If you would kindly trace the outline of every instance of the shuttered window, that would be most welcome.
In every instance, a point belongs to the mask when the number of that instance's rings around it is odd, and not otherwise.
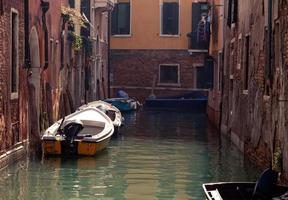
[[[176,65],[167,65],[163,64],[165,65],[160,65],[160,69],[159,70],[160,74],[159,75],[159,83],[162,84],[179,84],[179,65],[175,64]]]
[[[208,50],[210,41],[210,16],[208,15],[209,9],[208,4],[206,3],[192,3],[192,29],[191,33],[187,34],[190,39],[190,49],[204,50]]]
[[[238,0],[229,0],[228,5],[228,9],[227,24],[230,28],[231,24],[236,23],[238,19]]]
[[[3,0],[0,0],[0,15],[4,14],[3,13]]]
[[[111,29],[112,35],[129,35],[130,33],[130,2],[119,2],[115,7],[112,13],[112,25]]]
[[[17,13],[13,11],[11,17],[12,18],[11,21],[11,43],[10,42],[11,48],[11,93],[18,93],[19,74],[18,71],[18,53],[19,31],[19,20],[18,13]]]
[[[178,2],[163,2],[162,9],[162,29],[161,31],[163,35],[178,35],[179,33],[179,6]]]
[[[75,8],[75,0],[69,0],[69,4],[71,8]]]

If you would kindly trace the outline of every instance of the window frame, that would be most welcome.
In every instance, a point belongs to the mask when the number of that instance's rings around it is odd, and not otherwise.
[[[217,67],[218,67],[217,76],[217,88],[218,92],[222,92],[222,73],[224,65],[223,64],[223,53],[222,51],[218,51],[218,56],[217,54],[218,58]]]
[[[243,73],[244,80],[243,81],[244,85],[243,83],[243,92],[247,93],[245,92],[247,91],[248,93],[249,83],[249,75],[250,59],[250,47],[251,41],[250,41],[251,39],[250,34],[246,34],[245,37],[245,63]]]
[[[10,51],[10,71],[9,69],[10,75],[10,83],[9,85],[10,95],[11,93],[10,98],[11,100],[20,98],[19,97],[19,13],[17,9],[13,8],[11,8],[10,15],[10,32],[11,32],[9,45]],[[16,41],[15,47],[16,45],[16,53],[15,57],[16,57],[15,61],[16,69],[16,91],[12,91],[13,87],[12,89],[13,79],[12,80],[13,72],[13,62],[12,53],[13,49],[12,45],[13,37],[13,15],[16,15],[16,23],[15,27],[16,27],[15,33]]]
[[[165,2],[165,0],[160,0],[160,19],[159,17],[160,21],[160,37],[180,37],[181,35],[181,9],[180,4],[181,6],[180,0],[175,0],[175,4],[177,1],[178,5],[178,34],[163,34],[163,5]]]
[[[229,0],[228,3],[228,8],[227,19],[227,23],[228,27],[232,27],[235,26],[235,25],[238,21],[238,0]]]
[[[157,85],[164,86],[179,86],[181,85],[180,78],[180,64],[172,63],[167,64],[163,63],[164,64],[159,64],[158,69],[158,81]],[[161,82],[161,66],[173,66],[177,67],[177,83],[165,83]]]
[[[129,27],[129,34],[120,34],[116,33],[118,34],[113,34],[112,31],[112,21],[113,19],[111,14],[111,36],[114,37],[131,37],[132,35],[132,0],[129,0],[130,8]],[[119,0],[117,4],[119,4],[122,2],[120,1]],[[122,3],[124,3],[123,1]]]

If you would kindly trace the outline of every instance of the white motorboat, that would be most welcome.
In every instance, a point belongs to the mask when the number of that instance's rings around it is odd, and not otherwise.
[[[75,112],[56,122],[45,131],[42,137],[42,144],[43,150],[46,155],[50,154],[61,155],[59,154],[88,155],[94,155],[98,152],[106,148],[114,131],[114,126],[110,118],[103,112],[95,107],[90,106]]]
[[[110,117],[114,126],[114,130],[116,133],[123,124],[124,118],[123,118],[121,113],[120,110],[111,104],[100,100],[96,101],[94,101],[87,104],[83,105],[82,106],[78,108],[78,110],[82,110],[88,107],[95,107],[99,109],[103,112]]]

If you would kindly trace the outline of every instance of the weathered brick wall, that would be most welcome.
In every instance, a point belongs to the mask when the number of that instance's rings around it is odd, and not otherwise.
[[[0,17],[0,142],[1,140],[0,149],[0,153],[6,150],[11,149],[16,142],[20,142],[27,139],[27,91],[25,79],[26,79],[26,70],[22,67],[24,67],[24,2],[15,0],[3,0],[4,11]],[[10,86],[11,78],[10,70],[11,54],[10,48],[11,36],[11,9],[13,8],[18,12],[19,20],[18,35],[19,33],[18,55],[19,77],[19,91],[18,98],[13,100],[11,98]]]
[[[112,90],[111,95],[113,96],[117,90],[124,89],[130,96],[134,96],[142,101],[150,95],[153,82],[153,78],[155,81],[155,88],[154,93],[158,96],[162,96],[180,94],[188,91],[196,87],[196,66],[203,66],[204,58],[205,54],[197,54],[189,55],[188,50],[111,50],[111,70],[112,76],[111,85],[114,90]],[[162,86],[158,84],[159,66],[161,64],[180,64],[180,86]]]
[[[287,144],[288,140],[287,135],[287,103],[288,95],[287,91],[288,87],[287,82],[287,37],[284,37],[288,30],[287,21],[288,11],[288,4],[286,0],[279,0],[273,1],[273,45],[272,76],[271,80],[267,75],[267,71],[265,70],[268,66],[267,47],[268,42],[267,29],[268,6],[266,1],[254,0],[242,0],[238,6],[238,21],[233,28],[225,27],[225,49],[224,86],[222,118],[221,130],[227,135],[253,160],[260,164],[263,168],[270,165],[276,147],[280,147],[283,154],[283,160],[284,166],[283,173],[287,177],[288,171],[287,160],[288,162]],[[245,38],[248,34],[250,37],[249,56],[248,91],[244,91],[245,71]],[[230,52],[238,48],[242,49],[243,55],[235,59],[235,55]],[[240,68],[236,67],[235,63],[241,63]],[[238,38],[242,34],[242,41]],[[224,5],[229,5],[227,0]]]

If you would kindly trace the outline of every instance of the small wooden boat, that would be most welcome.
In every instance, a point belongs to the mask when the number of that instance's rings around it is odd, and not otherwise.
[[[46,130],[41,138],[42,142],[43,151],[45,155],[87,155],[91,156],[106,148],[114,131],[114,127],[112,122],[110,118],[104,113],[100,110],[94,107],[88,107],[81,110],[75,112],[56,122]]]
[[[123,124],[124,118],[123,118],[121,113],[120,110],[111,104],[100,100],[96,101],[90,102],[88,104],[82,105],[82,106],[78,108],[78,110],[82,110],[87,108],[88,107],[94,107],[100,110],[106,114],[106,115],[110,117],[114,126],[114,133],[116,133]]]
[[[256,184],[255,182],[222,182],[218,183],[207,183],[202,185],[203,189],[205,193],[205,196],[207,200],[248,200],[252,199],[253,192]],[[285,186],[275,185],[274,192],[272,196],[274,197],[278,197],[288,191],[288,187]]]
[[[130,97],[126,98],[115,98],[105,99],[104,101],[111,104],[117,108],[121,111],[132,111],[136,110],[140,107],[140,103],[136,100],[132,98],[128,98]]]
[[[195,91],[193,92],[181,95],[174,96],[158,97],[153,96],[146,99],[145,102],[145,106],[146,108],[155,109],[166,109],[185,110],[202,111],[206,111],[206,108],[208,99],[206,95],[204,95],[202,91]]]

